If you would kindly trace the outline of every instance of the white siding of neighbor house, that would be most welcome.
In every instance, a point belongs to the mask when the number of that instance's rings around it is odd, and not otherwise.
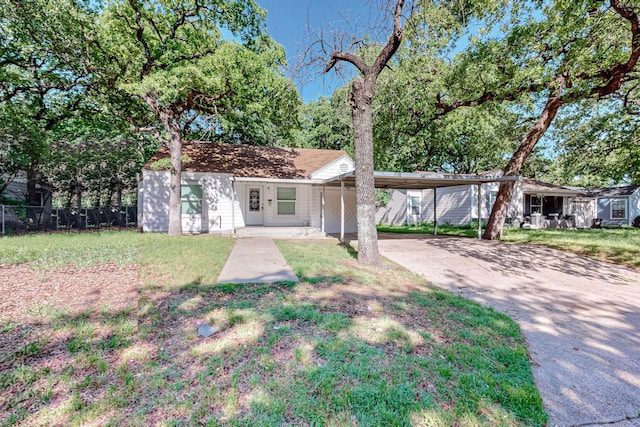
[[[389,202],[384,206],[378,207],[376,214],[376,224],[403,225],[407,223],[407,190],[385,190],[389,192],[390,198]]]
[[[636,217],[640,216],[640,188],[639,188],[629,197],[630,205],[630,218],[632,222]]]
[[[598,210],[598,218],[602,218],[602,225],[620,225],[625,226],[630,224],[633,217],[631,211],[631,201],[629,196],[618,196],[612,197],[598,198],[597,202]],[[611,218],[611,202],[614,200],[625,200],[627,217],[623,219],[615,219]]]
[[[338,176],[343,174],[354,170],[354,161],[344,155],[331,162],[319,169],[315,171],[311,174],[311,179],[318,180],[322,180]]]
[[[593,220],[596,216],[596,203],[595,199],[583,197],[568,197],[568,213],[575,216],[575,227],[580,229],[592,227]]]
[[[376,221],[380,224],[386,224],[401,225],[414,222],[434,222],[434,189],[426,190],[391,190],[391,200],[386,206],[379,208],[376,214]],[[448,223],[454,225],[465,225],[478,218],[477,185],[466,185],[465,186],[445,187],[437,189],[437,223]],[[490,202],[491,191],[498,191],[499,183],[488,183],[482,185],[481,206],[481,218],[486,222],[493,206]],[[522,217],[523,195],[520,185],[516,185],[513,200],[510,207],[508,216],[515,217]],[[419,218],[412,218],[410,210],[410,197],[417,194],[421,195],[421,214]]]

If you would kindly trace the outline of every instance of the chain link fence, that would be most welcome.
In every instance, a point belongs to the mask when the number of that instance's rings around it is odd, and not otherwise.
[[[26,206],[0,205],[0,231],[2,235],[7,235],[31,231],[64,230],[71,230],[78,229],[85,230],[112,227],[137,227],[137,206],[132,206],[83,208],[79,210],[72,208],[61,208]]]

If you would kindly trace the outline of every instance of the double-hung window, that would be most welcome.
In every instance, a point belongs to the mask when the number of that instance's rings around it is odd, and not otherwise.
[[[610,203],[611,215],[611,219],[627,219],[627,206],[626,199],[611,199]]]
[[[415,216],[419,216],[420,214],[421,197],[418,195],[413,195],[410,197],[411,205],[411,215]]]
[[[296,187],[277,187],[277,215],[296,215]]]
[[[181,185],[181,213],[185,215],[202,215],[202,185]]]

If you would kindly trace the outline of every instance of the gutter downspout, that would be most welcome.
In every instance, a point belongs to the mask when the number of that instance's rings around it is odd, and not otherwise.
[[[478,239],[482,239],[482,234],[481,213],[481,203],[482,191],[481,184],[478,184],[477,187],[478,191],[477,198],[478,222],[477,232],[478,234]]]
[[[344,182],[345,181],[341,180],[341,215],[340,242],[343,243],[345,242],[344,235],[345,234],[344,229],[344,215],[345,211],[344,198]]]
[[[434,236],[437,235],[437,187],[433,189],[434,193],[433,210],[434,208],[434,230],[433,232]]]
[[[321,213],[320,211],[321,219],[321,230],[324,234],[325,230],[325,189],[324,185],[322,185],[321,190]]]
[[[232,234],[236,234],[235,219],[235,177],[231,177],[232,196],[231,200],[232,204],[231,214],[232,230]]]

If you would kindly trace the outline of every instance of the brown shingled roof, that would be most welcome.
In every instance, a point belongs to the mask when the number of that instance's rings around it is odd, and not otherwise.
[[[531,178],[522,178],[523,185],[523,189],[527,191],[538,191],[542,192],[546,191],[555,192],[566,192],[580,194],[584,193],[584,191],[579,189],[560,186],[548,183]]]
[[[350,157],[343,150],[332,150],[297,148],[269,147],[203,142],[184,142],[182,154],[188,157],[189,161],[183,161],[183,172],[201,172],[228,173],[240,177],[246,177],[280,179],[308,179],[312,173],[342,156]],[[152,165],[160,159],[169,158],[169,151],[166,147],[162,147],[143,168],[147,170],[167,170],[167,168],[158,168]]]

